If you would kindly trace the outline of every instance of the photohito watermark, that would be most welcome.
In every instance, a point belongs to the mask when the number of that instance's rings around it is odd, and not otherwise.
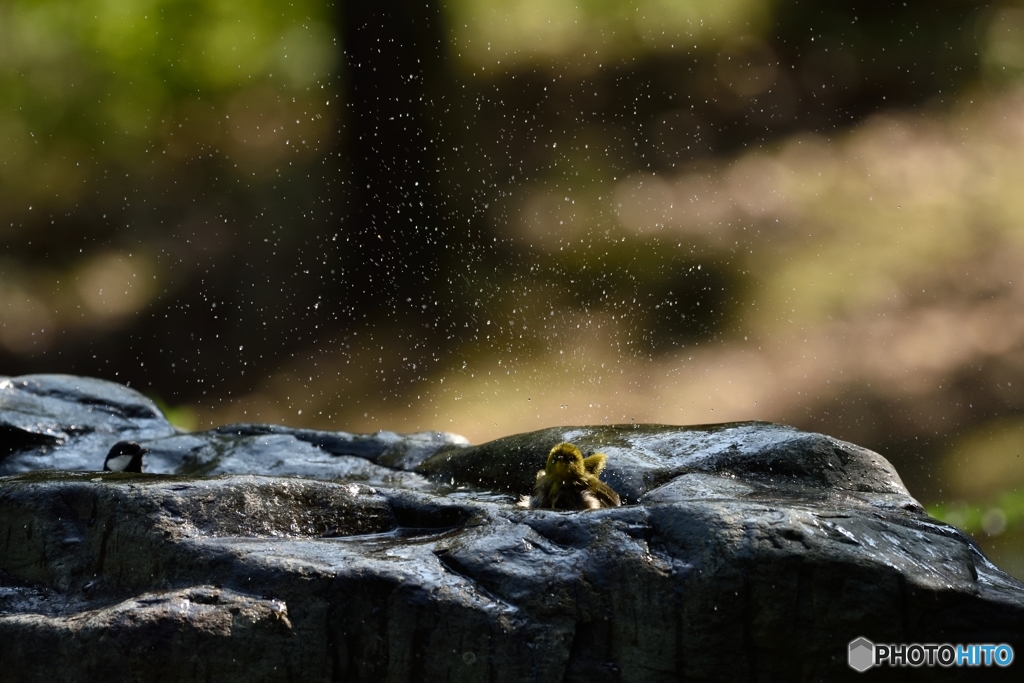
[[[1010,665],[1014,658],[1013,648],[1006,644],[876,644],[861,637],[849,642],[848,659],[849,666],[859,672],[863,672],[874,666],[940,666],[944,667],[957,666],[992,666],[1005,667]]]

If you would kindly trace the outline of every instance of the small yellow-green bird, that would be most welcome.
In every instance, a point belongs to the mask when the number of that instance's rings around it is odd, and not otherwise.
[[[606,455],[599,453],[584,458],[580,450],[573,444],[565,442],[553,447],[548,456],[545,468],[538,472],[533,495],[530,500],[530,506],[534,508],[563,509],[574,509],[578,510],[620,506],[620,498],[614,490],[598,478],[606,463]]]

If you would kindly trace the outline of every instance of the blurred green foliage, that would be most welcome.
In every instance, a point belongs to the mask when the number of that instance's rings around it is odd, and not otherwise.
[[[996,497],[968,502],[958,501],[928,506],[928,513],[938,519],[961,529],[971,535],[977,540],[991,560],[1004,570],[1018,577],[1024,576],[1024,556],[1021,552],[1021,543],[1024,538],[1024,490],[1003,492]]]
[[[444,3],[451,28],[451,48],[462,63],[472,70],[492,70],[532,64],[565,63],[595,66],[615,60],[632,58],[653,50],[687,52],[692,48],[742,33],[759,34],[771,23],[773,3],[754,0],[583,0],[450,0]]]
[[[137,167],[163,163],[160,154],[196,154],[217,148],[233,107],[246,109],[245,94],[250,93],[253,109],[269,98],[260,88],[293,94],[333,75],[339,62],[330,7],[319,0],[232,2],[225,0],[7,0],[0,7],[0,195],[9,233],[29,210],[59,210],[74,206],[92,187],[95,175],[112,166]]]
[[[1005,532],[1009,528],[1020,528],[1024,523],[1024,492],[1018,491],[1004,493],[994,499],[969,503],[957,502],[930,506],[928,510],[931,515],[974,535],[996,536]]]

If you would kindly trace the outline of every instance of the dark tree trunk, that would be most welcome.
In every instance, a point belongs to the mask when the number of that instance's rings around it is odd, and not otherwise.
[[[344,296],[355,312],[392,314],[402,310],[419,310],[432,289],[431,283],[442,255],[444,231],[435,188],[434,126],[429,116],[429,85],[444,66],[444,42],[439,8],[434,0],[345,1],[341,19],[348,80],[347,152],[351,177],[347,188],[350,203],[342,230],[348,239],[344,258],[346,290]]]

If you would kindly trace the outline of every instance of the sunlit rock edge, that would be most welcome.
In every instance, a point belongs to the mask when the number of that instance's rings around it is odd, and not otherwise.
[[[355,435],[263,425],[231,425],[200,433],[182,433],[170,425],[152,402],[127,387],[83,377],[43,375],[0,379],[0,570],[0,634],[5,664],[21,679],[308,680],[451,679],[462,680],[597,680],[831,678],[846,670],[846,643],[862,635],[876,642],[1010,642],[1021,652],[1024,586],[992,566],[966,535],[925,515],[884,457],[846,442],[774,424],[746,423],[693,427],[638,425],[551,428],[474,446],[449,433]],[[549,448],[563,439],[609,456],[603,479],[621,494],[624,507],[584,512],[525,511],[514,502],[528,492]],[[130,437],[150,448],[143,475],[97,473],[111,444]],[[929,670],[932,678],[967,676],[968,670]]]

